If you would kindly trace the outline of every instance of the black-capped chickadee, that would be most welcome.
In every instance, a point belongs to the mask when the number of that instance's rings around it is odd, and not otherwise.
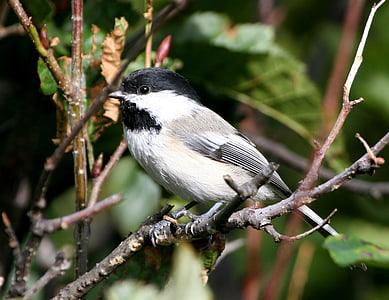
[[[135,71],[123,80],[119,90],[109,94],[109,96],[120,100],[124,132],[131,154],[154,180],[171,192],[187,200],[198,202],[206,201],[227,202],[234,198],[237,194],[226,183],[223,177],[229,174],[237,184],[246,183],[262,170],[268,163],[265,157],[258,150],[252,142],[216,113],[201,104],[199,97],[195,91],[184,77],[170,70],[159,68],[146,68]],[[286,198],[292,193],[277,173],[274,173],[268,183],[260,188],[253,199],[257,201],[264,200],[276,201]],[[304,214],[313,224],[320,224],[324,220],[305,205],[298,208],[300,213]],[[337,235],[336,231],[327,224],[322,227],[321,232],[327,235]]]

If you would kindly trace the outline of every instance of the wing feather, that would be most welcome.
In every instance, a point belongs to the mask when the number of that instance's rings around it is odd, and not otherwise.
[[[195,124],[201,124],[201,127],[197,126],[197,132],[188,123],[176,121],[176,127],[171,128],[182,140],[189,148],[200,153],[205,156],[214,160],[235,165],[255,175],[261,173],[264,168],[268,163],[267,159],[262,155],[251,141],[218,115],[207,109],[200,114],[193,114]],[[276,191],[284,196],[289,196],[291,192],[287,185],[283,181],[277,173],[274,173],[269,182],[274,187]],[[209,120],[213,121],[209,125]]]

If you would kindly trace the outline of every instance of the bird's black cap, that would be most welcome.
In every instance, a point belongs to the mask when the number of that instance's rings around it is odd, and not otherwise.
[[[145,86],[149,88],[151,92],[156,92],[168,90],[173,91],[177,94],[185,96],[197,102],[201,102],[200,101],[199,97],[194,89],[190,85],[188,81],[181,75],[173,71],[167,69],[159,68],[146,68],[137,70],[132,73],[126,78],[122,82],[120,89],[124,92],[136,94],[140,92],[140,88]]]

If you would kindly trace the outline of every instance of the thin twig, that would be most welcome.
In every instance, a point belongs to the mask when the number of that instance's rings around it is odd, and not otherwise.
[[[146,19],[145,32],[145,36],[147,36],[146,44],[145,49],[145,66],[146,68],[151,67],[151,63],[152,43],[152,35],[150,34],[152,25],[153,15],[153,0],[145,0],[145,3],[146,11],[144,14],[144,18]]]
[[[80,211],[67,216],[49,220],[43,219],[42,213],[40,209],[32,210],[29,213],[32,225],[31,234],[24,248],[22,255],[22,262],[15,264],[15,278],[13,283],[10,288],[8,295],[10,297],[22,297],[26,291],[26,280],[28,277],[32,259],[35,256],[36,250],[40,244],[41,240],[45,234],[53,232],[60,229],[64,229],[73,224],[98,213],[115,204],[123,200],[123,196],[119,193],[111,196],[101,201],[92,207]]]
[[[376,164],[378,164],[377,158],[371,150],[370,146],[368,144],[358,132],[357,134],[356,132],[355,137],[358,138],[364,147],[367,153],[374,162]]]
[[[90,217],[95,215],[120,202],[124,199],[122,193],[118,193],[110,196],[100,201],[94,205],[66,216],[53,219],[49,219],[40,221],[36,230],[43,233],[51,233],[59,230],[60,229],[65,229],[74,224],[84,219],[90,218]]]
[[[100,193],[101,187],[110,172],[122,155],[127,148],[127,144],[124,138],[123,138],[108,162],[105,166],[103,170],[99,175],[98,177],[94,179],[93,186],[91,190],[90,196],[89,198],[88,207],[91,207],[95,205],[97,201],[99,193]]]
[[[257,174],[253,179],[246,183],[240,186],[235,183],[231,177],[225,175],[225,180],[228,185],[237,193],[237,197],[231,201],[226,204],[224,208],[219,211],[215,216],[215,221],[218,226],[225,223],[229,217],[243,202],[257,193],[259,188],[267,183],[274,172],[278,169],[279,165],[274,163],[269,163],[263,170],[261,174]]]
[[[325,225],[328,224],[333,215],[337,212],[337,209],[334,209],[321,223],[302,233],[294,236],[289,236],[278,233],[274,228],[273,224],[268,224],[263,227],[263,230],[270,234],[275,240],[276,242],[287,241],[294,241],[299,240],[308,236],[317,231]]]
[[[1,27],[0,25],[0,40],[12,35],[21,35],[25,34],[25,31],[21,24],[17,23],[6,27]]]
[[[150,217],[133,233],[127,238],[107,256],[100,262],[95,265],[92,269],[81,276],[61,289],[59,292],[52,300],[65,300],[78,299],[87,293],[91,289],[107,277],[121,265],[129,259],[133,255],[142,248],[146,241],[151,228],[154,224],[162,219],[164,215],[168,214],[172,207],[171,205],[166,205],[160,212]]]
[[[243,202],[257,193],[259,188],[267,183],[278,167],[278,165],[270,162],[262,171],[246,183],[239,185],[228,175],[223,177],[226,182],[237,194],[232,200],[228,202],[219,210],[205,222],[200,219],[186,225],[186,226],[190,225],[190,231],[192,235],[199,236],[204,232],[206,236],[213,230],[223,232],[224,230],[224,224],[227,223],[228,219],[231,215]]]
[[[381,0],[378,5],[374,5],[371,11],[363,32],[363,34],[356,53],[355,58],[348,75],[344,86],[343,103],[342,110],[341,110],[335,123],[323,145],[314,153],[314,158],[310,167],[305,177],[296,191],[305,191],[312,187],[318,177],[318,171],[322,163],[327,152],[342,128],[346,118],[354,105],[363,100],[361,99],[350,101],[349,98],[349,93],[357,72],[362,62],[362,56],[364,48],[375,12],[386,0]]]
[[[368,154],[364,154],[348,168],[329,180],[310,190],[306,191],[295,192],[288,198],[276,203],[257,210],[250,208],[245,208],[232,214],[228,221],[228,223],[224,226],[226,230],[245,227],[249,225],[259,229],[264,226],[268,225],[271,219],[283,214],[294,211],[302,203],[311,203],[324,194],[332,192],[359,174],[368,174],[379,166],[375,165]],[[376,155],[386,147],[389,143],[389,131],[371,148],[372,152]]]
[[[20,245],[20,244],[15,233],[13,229],[10,221],[6,213],[2,211],[2,220],[5,227],[5,232],[7,233],[9,240],[9,245],[12,250],[13,250],[13,254],[15,258],[16,264],[20,264],[22,261],[22,251]]]
[[[307,170],[309,165],[309,161],[286,148],[285,146],[277,142],[268,139],[262,136],[255,136],[244,132],[258,147],[258,148],[272,156],[278,161],[281,160],[284,164],[296,169],[303,171]],[[389,195],[389,182],[376,182],[366,181],[358,179],[355,179],[342,185],[342,188],[351,191],[360,195],[368,195],[377,199],[385,195]],[[326,180],[333,178],[336,174],[335,172],[322,166],[319,170],[319,177]]]
[[[364,6],[365,0],[358,0],[356,1],[348,1],[347,9],[345,14],[345,18],[342,30],[342,33],[337,53],[333,65],[332,71],[327,85],[326,92],[323,98],[323,118],[322,123],[321,136],[324,137],[328,135],[330,129],[329,125],[334,123],[335,119],[334,119],[337,113],[339,105],[339,101],[342,91],[342,86],[344,83],[352,52],[356,35],[360,22],[361,15]]]
[[[34,295],[38,292],[44,287],[53,279],[58,276],[64,274],[65,271],[69,269],[71,265],[70,261],[66,259],[63,252],[60,252],[56,255],[54,264],[49,268],[43,276],[34,283],[34,285],[27,290],[23,298],[24,299],[31,299],[33,295]]]

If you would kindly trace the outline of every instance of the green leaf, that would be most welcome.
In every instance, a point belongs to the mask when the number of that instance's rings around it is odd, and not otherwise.
[[[202,265],[199,258],[195,254],[190,245],[182,243],[178,247],[175,252],[174,257],[172,274],[169,283],[158,299],[163,300],[179,300],[183,299],[190,300],[201,300],[212,299],[210,291],[203,283],[201,279]]]
[[[227,31],[225,31],[214,39],[213,42],[216,46],[221,46],[233,51],[245,52],[252,53],[263,53],[267,52],[274,46],[273,42],[274,38],[274,31],[272,27],[266,25],[260,24],[242,24],[234,27],[232,34]]]
[[[217,37],[222,34],[228,23],[228,18],[222,15],[211,12],[204,12],[202,13],[196,13],[191,16],[180,26],[178,28],[177,32],[175,32],[171,35],[175,38],[173,39],[181,42],[198,42],[209,41]]]
[[[39,57],[37,66],[38,70],[38,74],[40,79],[40,88],[43,94],[48,95],[54,94],[57,90],[57,84],[53,76],[48,68],[42,58],[40,58]]]
[[[340,235],[335,237],[328,237],[324,243],[324,247],[328,249],[332,258],[338,265],[343,266],[357,265],[362,263],[367,265],[385,268],[389,268],[389,249],[385,249],[378,246],[374,244],[360,239],[355,237],[349,237],[344,235]]]
[[[209,42],[213,45],[225,48],[233,51],[251,53],[264,53],[269,51],[274,46],[274,31],[272,27],[267,25],[255,23],[251,24],[240,24],[232,26],[228,18],[223,15],[211,12],[204,12],[200,13],[196,13],[189,17],[178,31],[172,36],[180,42]]]

